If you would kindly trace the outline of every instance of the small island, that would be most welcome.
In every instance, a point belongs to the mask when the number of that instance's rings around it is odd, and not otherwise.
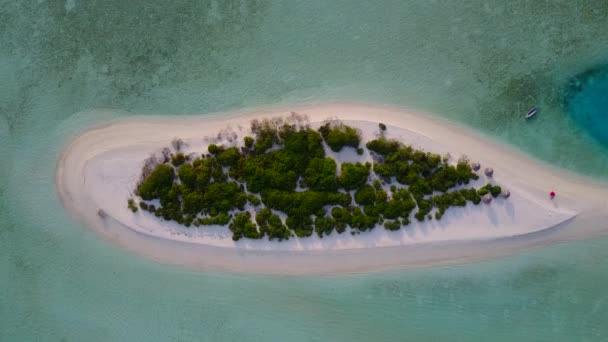
[[[605,233],[606,185],[548,166],[477,132],[426,114],[397,108],[356,104],[323,104],[193,116],[140,116],[108,122],[85,131],[68,143],[57,164],[57,191],[68,212],[114,245],[161,262],[201,269],[272,274],[335,274],[459,263],[511,254],[539,246]]]
[[[465,156],[450,164],[450,157],[416,149],[397,140],[385,138],[386,125],[379,122],[375,140],[363,141],[359,130],[336,120],[325,121],[316,129],[312,128],[306,117],[293,114],[289,117],[251,121],[250,135],[243,137],[241,142],[232,134],[224,144],[209,144],[203,153],[187,153],[181,152],[184,142],[174,138],[170,148],[164,148],[159,155],[153,155],[145,161],[140,180],[134,190],[138,200],[128,199],[128,207],[135,213],[139,208],[165,220],[174,221],[186,227],[216,225],[229,227],[234,241],[244,238],[252,239],[287,240],[294,236],[305,238],[315,233],[320,237],[334,233],[341,234],[348,230],[353,236],[380,226],[391,231],[410,225],[410,221],[440,220],[447,210],[457,210],[469,202],[477,206],[483,201],[488,204],[503,192],[499,185],[489,183],[477,188],[468,185],[479,177]],[[372,162],[344,162],[327,154],[339,154],[348,149],[354,155],[371,155]]]

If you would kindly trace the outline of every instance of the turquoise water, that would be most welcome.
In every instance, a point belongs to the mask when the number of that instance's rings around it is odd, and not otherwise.
[[[572,79],[567,88],[565,100],[566,109],[572,116],[575,122],[579,123],[585,130],[588,134],[596,139],[601,143],[608,146],[608,67],[604,67],[591,70],[583,74]]]
[[[608,169],[607,151],[564,107],[563,90],[571,78],[608,61],[608,5],[605,1],[426,1],[160,1],[0,1],[0,272],[0,341],[233,340],[525,340],[608,340],[607,239],[569,243],[502,259],[455,267],[336,277],[268,277],[196,272],[157,264],[114,247],[69,218],[58,201],[53,184],[55,162],[62,145],[82,128],[110,118],[144,113],[170,113],[184,115],[280,103],[350,100],[403,105],[456,120],[495,136],[553,164],[602,178]],[[521,117],[533,103],[541,108],[536,121],[526,123]]]

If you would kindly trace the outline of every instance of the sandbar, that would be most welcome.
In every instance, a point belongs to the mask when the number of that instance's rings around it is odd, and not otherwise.
[[[164,263],[206,270],[271,274],[333,274],[365,272],[470,262],[514,253],[535,247],[558,243],[566,240],[589,238],[608,231],[608,200],[608,186],[603,182],[562,170],[531,158],[525,154],[461,125],[421,113],[400,108],[355,104],[333,103],[192,116],[143,116],[116,120],[88,129],[73,139],[63,151],[58,162],[56,180],[59,197],[70,214],[108,240],[133,252]],[[286,241],[250,240],[232,241],[228,227],[187,228],[157,218],[146,212],[131,213],[126,206],[126,199],[132,196],[145,158],[170,144],[172,139],[179,138],[186,142],[186,151],[201,153],[210,142],[217,142],[217,132],[231,132],[242,137],[248,131],[251,119],[286,117],[293,113],[305,115],[313,127],[328,119],[338,119],[361,130],[365,142],[377,136],[379,121],[388,126],[387,135],[413,147],[440,154],[448,153],[454,158],[464,155],[496,171],[491,180],[481,174],[477,186],[490,180],[508,188],[512,195],[507,199],[498,198],[490,205],[468,206],[449,210],[441,221],[415,222],[395,233],[381,228],[355,235],[334,233],[321,239],[316,236]],[[353,150],[330,155],[339,161],[368,161],[372,157],[368,154],[359,157]],[[548,195],[549,190],[559,194],[552,200]],[[104,219],[98,215],[100,208],[105,212]]]

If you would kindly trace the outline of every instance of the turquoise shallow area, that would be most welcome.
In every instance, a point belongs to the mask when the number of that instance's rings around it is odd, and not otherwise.
[[[591,136],[603,145],[608,146],[608,66],[590,70],[575,78],[569,83],[566,91],[565,102],[567,111],[571,114],[574,120]]]
[[[509,143],[552,164],[593,176],[606,177],[608,154],[592,133],[564,108],[564,88],[572,78],[608,61],[608,4],[604,1],[390,1],[193,1],[121,0],[5,1],[0,1],[0,294],[0,341],[235,340],[351,340],[506,340],[608,340],[607,239],[569,243],[498,260],[454,267],[337,277],[270,277],[195,272],[156,264],[116,248],[67,217],[54,192],[54,166],[63,143],[82,128],[107,119],[141,113],[167,113],[183,115],[266,105],[329,100],[375,102],[406,106],[456,120]],[[526,123],[521,116],[535,103],[541,109],[536,119]]]

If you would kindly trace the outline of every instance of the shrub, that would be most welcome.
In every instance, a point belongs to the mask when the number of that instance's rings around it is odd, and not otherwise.
[[[217,159],[220,165],[225,166],[235,167],[241,157],[239,150],[235,147],[233,147],[223,150],[217,154]]]
[[[172,167],[166,164],[160,164],[139,184],[136,193],[145,200],[151,200],[159,197],[170,190],[172,186],[175,175],[174,170]]]
[[[353,211],[352,216],[350,219],[350,226],[359,230],[363,231],[374,228],[378,221],[379,218],[366,215],[360,208],[354,208]]]
[[[376,199],[376,194],[375,189],[371,186],[366,184],[359,188],[355,194],[354,199],[355,197],[355,202],[361,205],[370,205],[375,203]]]
[[[458,162],[456,168],[458,175],[458,177],[459,181],[465,184],[468,184],[470,179],[474,179],[475,180],[479,178],[479,177],[474,171],[473,173],[470,163],[465,159]]]
[[[243,210],[247,200],[247,196],[236,182],[215,182],[210,184],[209,184],[203,193],[202,202],[203,207],[209,210],[214,209],[220,212],[227,212],[233,208]]]
[[[259,206],[261,203],[260,199],[255,196],[256,195],[251,194],[247,194],[247,199],[250,204],[254,206]]]
[[[278,239],[280,241],[287,240],[294,234],[286,227],[278,216],[273,214],[269,217],[268,222],[268,228],[266,232],[270,240]]]
[[[425,210],[421,210],[420,207],[414,216],[416,219],[417,220],[421,222],[424,221],[425,216],[426,218],[427,212]]]
[[[130,210],[134,213],[138,211],[138,208],[135,202],[131,197],[129,200],[128,198],[128,206]]]
[[[264,208],[258,212],[257,213],[255,219],[256,222],[260,227],[266,224],[267,224],[269,218],[272,214],[271,210],[267,208]]]
[[[256,225],[250,220],[251,216],[249,212],[242,213],[236,214],[229,226],[229,228],[233,233],[233,240],[236,241],[243,237],[254,239],[258,239],[263,236],[257,229]]]
[[[351,216],[350,212],[346,208],[340,207],[334,207],[331,211],[331,216],[334,218],[335,222],[335,228],[338,233],[343,233],[345,230],[347,225],[349,225],[351,220]]]
[[[171,163],[175,166],[177,167],[181,165],[186,161],[186,157],[183,153],[179,152],[174,155],[171,156]]]
[[[144,210],[148,211],[150,209],[148,205],[144,202],[142,201],[138,203],[140,204],[139,205],[142,210]]]
[[[401,228],[401,224],[398,220],[395,220],[391,221],[386,221],[384,224],[385,229],[392,231],[395,231],[400,229]]]
[[[383,209],[383,205],[370,204],[365,206],[364,205],[363,211],[366,215],[377,218],[379,220],[381,219],[380,214],[382,213]]]
[[[465,200],[473,202],[474,204],[478,204],[481,202],[481,198],[477,191],[478,190],[472,189],[474,188],[471,188],[467,189],[461,189],[459,192],[460,194]]]
[[[336,162],[331,158],[312,158],[309,163],[308,166],[305,170],[303,180],[305,185],[313,190],[326,191],[334,191],[338,188],[338,184],[336,176]]]
[[[385,124],[381,123],[379,123],[379,129],[382,131],[386,131],[387,128]]]
[[[373,186],[375,190],[380,190],[382,189],[382,185],[380,181],[376,179],[375,181],[374,179]]]
[[[215,144],[210,144],[208,147],[208,152],[213,155],[215,155],[219,153],[222,149],[218,146]]]
[[[255,220],[259,227],[260,232],[268,236],[270,240],[278,239],[280,241],[288,239],[291,237],[291,232],[282,222],[278,216],[272,213],[270,209],[264,208],[256,214]]]
[[[325,235],[329,235],[334,230],[336,223],[335,219],[331,217],[317,217],[315,220],[315,230],[316,232],[319,237],[323,237]]]
[[[186,163],[181,165],[178,170],[178,175],[181,182],[185,185],[190,188],[195,188],[196,186],[197,179],[197,175],[192,165]]]
[[[358,155],[363,155],[364,151],[363,148],[357,148],[356,150]]]
[[[407,189],[398,189],[400,190],[393,194],[393,199],[389,201],[382,207],[383,211],[379,213],[387,218],[392,219],[396,219],[399,217],[408,217],[412,210],[416,208],[416,204],[407,191]]]
[[[355,129],[351,127],[341,124],[337,124],[327,123],[319,128],[319,132],[328,145],[332,151],[337,152],[341,151],[343,147],[348,146],[355,148],[358,148],[360,143],[360,136],[359,132]]]
[[[184,218],[183,223],[186,227],[190,227],[192,225],[194,218],[193,216],[189,215],[188,215]]]
[[[275,140],[271,137],[265,136],[267,137],[260,137],[256,139],[254,147],[254,150],[257,155],[259,155],[264,153],[273,146],[273,140]]]
[[[230,214],[226,213],[220,213],[216,215],[211,217],[209,217],[199,218],[194,220],[194,224],[195,226],[204,225],[227,225],[233,217]]]
[[[248,136],[244,137],[244,145],[249,149],[253,148],[254,140],[252,137]]]
[[[255,154],[259,155],[264,153],[274,145],[272,144],[278,143],[278,131],[275,125],[269,121],[265,121],[260,124],[258,123],[252,122],[252,131],[256,136],[254,146],[254,150]]]
[[[397,171],[393,164],[392,165],[384,163],[375,163],[373,169],[376,175],[377,175],[381,178],[386,182],[390,182],[392,177],[397,175]]]
[[[341,166],[341,174],[339,177],[339,185],[346,190],[352,190],[357,189],[366,184],[369,174],[371,165],[369,163],[363,164],[357,162],[356,164],[348,163],[343,163]]]
[[[299,237],[308,237],[312,235],[313,231],[313,222],[311,217],[307,215],[291,215],[287,217],[286,222],[287,227],[293,231]]]
[[[490,192],[493,197],[496,198],[502,192],[502,188],[501,187],[496,185],[497,186],[490,186],[489,189]]]
[[[388,196],[385,190],[380,189],[376,191],[376,202],[379,203],[383,203],[387,201],[388,197]]]
[[[282,211],[286,213],[290,216],[308,216],[317,214],[325,205],[340,205],[344,206],[350,204],[352,199],[349,194],[337,192],[333,193],[329,192],[308,191],[298,192],[290,192],[271,189],[267,189],[262,192],[262,202],[269,208]]]
[[[391,153],[395,152],[399,149],[401,145],[398,141],[390,139],[391,140],[384,138],[374,140],[370,141],[365,145],[369,150],[381,155],[385,156]]]

